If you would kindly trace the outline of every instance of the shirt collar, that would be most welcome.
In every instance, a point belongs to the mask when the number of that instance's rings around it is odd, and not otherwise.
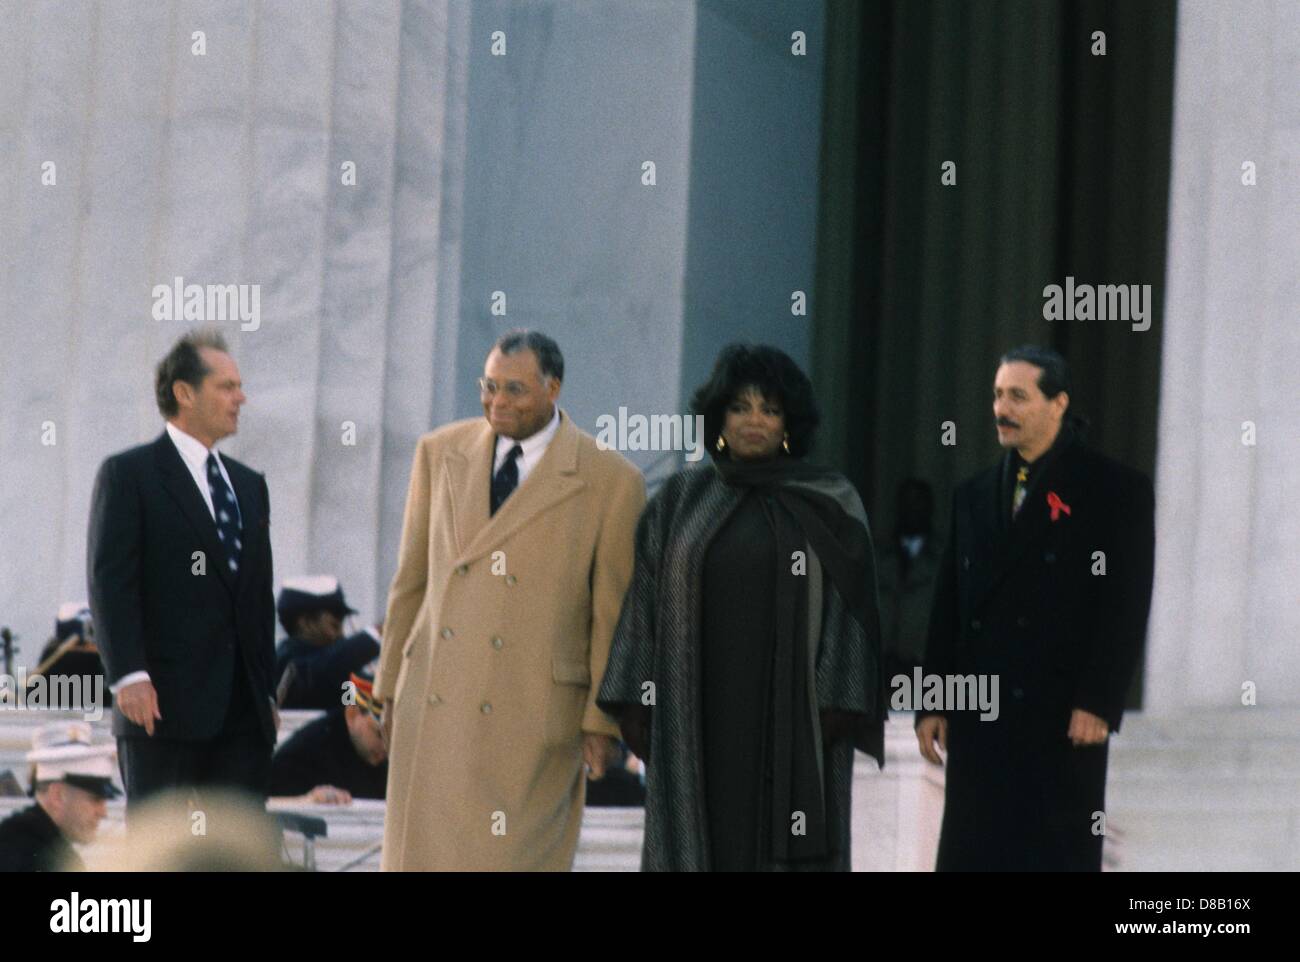
[[[553,417],[546,427],[527,438],[521,441],[498,435],[496,447],[496,454],[503,457],[516,443],[522,447],[522,457],[530,460],[545,450],[558,429],[560,418],[560,410],[557,403],[554,407]]]
[[[169,420],[166,424],[166,430],[184,460],[191,466],[206,466],[207,458],[210,451],[202,442],[177,427]],[[216,453],[215,449],[211,449],[211,453]]]

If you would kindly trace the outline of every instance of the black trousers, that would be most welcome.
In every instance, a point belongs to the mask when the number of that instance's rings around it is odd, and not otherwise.
[[[188,794],[205,788],[244,793],[260,806],[269,794],[273,746],[267,742],[260,728],[250,686],[244,674],[242,658],[237,657],[230,699],[220,733],[209,739],[189,740],[143,736],[117,738],[119,765],[125,790],[128,817],[143,803],[163,792],[177,791]]]

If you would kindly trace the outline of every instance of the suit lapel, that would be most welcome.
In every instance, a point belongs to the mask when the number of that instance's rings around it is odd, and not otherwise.
[[[171,439],[165,431],[153,446],[162,486],[174,500],[193,529],[201,538],[209,570],[215,568],[224,584],[233,591],[235,583],[226,563],[225,551],[217,535],[217,528],[199,491],[194,480]]]
[[[495,449],[495,436],[485,419],[480,431],[461,447],[449,450],[444,457],[444,464],[452,505],[452,521],[458,554],[463,552],[490,519],[489,489]]]
[[[1078,445],[1072,444],[1047,463],[1039,477],[1032,479],[1025,501],[1019,513],[1012,521],[1005,537],[995,554],[986,589],[975,599],[978,606],[1008,575],[1030,547],[1039,543],[1050,534],[1050,510],[1046,498],[1048,491],[1060,492],[1067,486]],[[995,499],[1001,497],[1002,485],[995,480]],[[994,500],[993,507],[1001,509],[1000,501]],[[997,514],[988,514],[989,519],[996,519]]]
[[[504,541],[538,515],[582,490],[586,485],[577,474],[579,432],[562,409],[560,424],[544,455],[525,480],[509,497],[494,516],[489,516],[490,477],[495,447],[495,436],[485,422],[484,436],[475,439],[464,453],[463,465],[453,468],[450,460],[449,469],[459,473],[459,481],[452,486],[460,564],[468,563],[482,556]]]

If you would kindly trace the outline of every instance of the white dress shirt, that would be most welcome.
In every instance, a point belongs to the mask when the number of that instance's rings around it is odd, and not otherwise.
[[[210,450],[200,441],[177,427],[169,421],[165,424],[166,431],[178,451],[214,521],[215,516],[206,469],[207,460]],[[116,696],[119,689],[139,681],[149,680],[150,676],[146,670],[126,674],[108,689]],[[220,473],[233,494],[235,490],[220,454],[211,448],[211,453],[215,454]]]
[[[210,516],[216,521],[206,469],[207,459],[210,453],[214,454],[221,474],[233,495],[235,490],[221,456],[214,448],[210,450],[202,442],[178,428],[172,422],[166,422],[166,429],[195,483],[208,509]]]
[[[560,421],[560,411],[556,404],[552,418],[546,427],[522,441],[501,436],[497,439],[493,470],[494,477],[506,459],[509,452],[517,443],[522,447],[522,454],[515,460],[518,471],[518,481],[521,486],[531,471],[541,459],[558,429]]]

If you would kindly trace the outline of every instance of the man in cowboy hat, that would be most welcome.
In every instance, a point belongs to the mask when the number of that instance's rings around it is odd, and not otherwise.
[[[121,794],[112,781],[116,765],[116,748],[111,744],[94,744],[91,726],[85,722],[73,721],[42,726],[33,737],[33,749],[26,757],[34,766],[32,789],[36,803],[0,821],[0,871],[50,871],[85,870],[85,866],[71,843],[86,844],[94,841],[100,823],[107,815],[106,801]]]

